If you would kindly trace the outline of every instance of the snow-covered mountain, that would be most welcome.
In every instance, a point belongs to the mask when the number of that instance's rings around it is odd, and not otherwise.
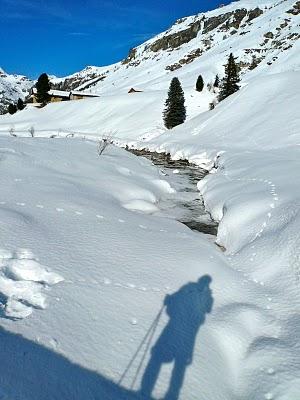
[[[0,68],[0,115],[6,111],[8,104],[12,102],[16,103],[19,98],[24,99],[28,93],[30,88],[33,86],[34,82],[26,77],[21,75],[13,75],[7,74],[4,70]]]
[[[0,242],[0,356],[0,398],[40,400],[70,399],[79,400],[157,400],[298,400],[300,396],[300,294],[299,290],[300,270],[300,80],[299,1],[280,1],[243,0],[214,11],[181,20],[166,32],[133,50],[127,60],[109,67],[91,67],[66,79],[52,79],[58,84],[91,89],[103,94],[98,98],[49,104],[41,109],[30,107],[13,115],[0,116],[0,213],[1,219]],[[217,237],[193,231],[164,213],[166,201],[173,211],[175,196],[187,196],[177,184],[183,170],[162,169],[115,146],[110,146],[99,158],[96,142],[106,134],[113,134],[115,144],[171,154],[171,159],[187,159],[210,172],[196,184],[208,212],[219,223]],[[194,89],[197,76],[200,72],[208,83],[216,73],[222,74],[224,61],[231,51],[238,57],[242,70],[242,88],[208,112],[208,103],[217,95],[206,87],[200,94]],[[163,126],[162,113],[170,78],[180,76],[185,93],[188,117],[185,123],[171,130]],[[141,88],[143,93],[127,94],[129,87]]]
[[[241,0],[216,10],[180,19],[169,29],[130,51],[128,57],[121,62],[107,67],[94,67],[90,66],[79,72],[65,78],[53,80],[57,87],[67,89],[80,88],[107,94],[122,93],[132,87],[155,90],[166,88],[172,76],[176,75],[182,80],[185,86],[194,86],[197,75],[201,73],[206,82],[213,80],[216,73],[223,75],[223,65],[231,51],[238,59],[243,78],[249,78],[261,73],[272,73],[287,70],[292,65],[297,65],[300,57],[300,2],[295,0]]]

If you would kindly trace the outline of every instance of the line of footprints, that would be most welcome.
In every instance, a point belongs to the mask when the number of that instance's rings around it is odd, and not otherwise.
[[[105,286],[112,286],[116,288],[120,288],[145,292],[149,291],[159,293],[159,292],[166,293],[171,293],[171,287],[166,284],[163,288],[153,287],[149,287],[146,285],[141,286],[137,286],[131,283],[127,283],[123,284],[124,283],[115,282],[108,278],[104,278],[100,281],[94,281],[91,283],[97,284],[101,284]],[[65,208],[56,207],[51,209],[59,213],[64,213],[66,212]],[[104,221],[106,219],[103,215],[95,214],[94,216],[96,220],[100,221]],[[26,207],[26,202],[15,202],[14,204],[19,207]],[[70,211],[76,216],[81,216],[85,214],[80,211]],[[42,204],[36,204],[35,207],[39,209],[46,209],[47,207]],[[181,238],[188,238],[188,234],[183,232],[178,232]],[[142,230],[147,230],[148,228],[147,226],[140,224],[137,226]],[[126,222],[124,219],[118,218],[115,220],[122,224]],[[0,201],[0,206],[10,204],[9,202],[4,201]],[[168,231],[164,229],[159,229],[159,232],[164,233],[168,233]],[[82,279],[81,282],[86,282],[86,280]],[[64,283],[73,283],[67,281]],[[170,270],[171,273],[171,267]]]
[[[269,204],[269,210],[266,215],[265,219],[261,225],[259,229],[255,234],[251,242],[253,243],[257,238],[261,237],[267,227],[270,220],[272,216],[272,212],[276,207],[276,202],[280,201],[277,193],[275,184],[271,181],[267,179],[257,178],[237,178],[236,181],[254,182],[258,182],[265,183],[268,187],[269,193],[271,196],[271,201]],[[256,279],[249,279],[247,274],[244,273],[244,277],[247,278],[241,283],[243,284],[249,281],[254,283],[258,285],[264,286],[264,282],[260,281]],[[253,252],[251,255],[250,260],[253,263],[257,254],[255,251],[255,244],[250,245]],[[227,257],[234,268],[235,257],[239,255],[239,252],[230,257]],[[271,302],[272,298],[266,295],[268,301]],[[270,310],[271,309],[269,305],[267,305],[266,309]],[[240,269],[236,270],[240,272],[244,272]]]
[[[265,219],[261,225],[260,229],[256,233],[252,241],[253,242],[258,238],[260,238],[264,232],[272,216],[272,210],[276,209],[276,204],[279,200],[275,184],[271,181],[266,179],[248,178],[237,178],[236,181],[257,182],[265,183],[268,187],[269,192],[271,196],[271,201],[269,204],[269,210],[266,215]],[[249,279],[248,274],[243,273],[245,278],[242,283],[243,285],[246,283],[251,282],[257,285],[264,286],[264,282],[260,281],[260,282],[256,279]],[[269,375],[273,375],[276,371],[272,368],[265,368],[261,367],[260,370],[261,372],[265,372]],[[235,257],[239,255],[239,252],[230,257],[227,257],[231,264],[234,269],[235,266]],[[253,252],[249,261],[253,262],[257,254],[255,251],[255,244],[251,245],[251,249]],[[273,400],[274,398],[272,393],[269,392],[264,394],[264,398],[267,400]],[[270,304],[272,302],[272,298],[268,294],[264,294]],[[267,310],[271,310],[269,303],[266,307]],[[278,339],[278,335],[273,335],[274,338]],[[237,269],[238,272],[244,272],[240,269]]]

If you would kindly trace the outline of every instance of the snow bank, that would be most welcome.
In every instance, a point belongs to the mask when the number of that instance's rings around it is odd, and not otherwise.
[[[171,191],[170,185],[162,181],[156,168],[148,161],[112,147],[102,157],[98,157],[95,144],[87,141],[68,139],[59,140],[8,138],[1,137],[0,141],[1,161],[1,241],[6,245],[1,269],[4,278],[23,285],[22,298],[16,304],[14,294],[7,310],[15,315],[25,315],[24,305],[39,308],[24,321],[1,320],[1,359],[5,361],[0,370],[3,397],[13,398],[25,396],[34,400],[52,399],[70,396],[77,399],[143,399],[148,386],[143,383],[151,370],[151,355],[155,354],[155,364],[163,366],[154,383],[153,398],[162,398],[167,391],[176,393],[176,385],[170,381],[174,364],[165,359],[161,346],[167,338],[187,358],[184,380],[179,380],[180,398],[195,400],[200,392],[206,399],[257,398],[288,393],[285,376],[299,358],[295,348],[291,354],[284,346],[286,333],[281,329],[292,316],[282,298],[281,284],[276,287],[266,275],[256,277],[242,265],[236,265],[203,235],[192,232],[182,224],[156,214],[150,216],[141,204],[160,204],[152,202]],[[43,285],[50,305],[45,310],[36,285]],[[138,204],[139,213],[123,207],[129,200]],[[292,288],[292,281],[286,271],[282,279]],[[178,354],[169,348],[171,360]],[[48,287],[61,280],[61,275],[66,279],[59,284]],[[257,254],[261,256],[258,243]],[[2,284],[1,292],[7,290]]]

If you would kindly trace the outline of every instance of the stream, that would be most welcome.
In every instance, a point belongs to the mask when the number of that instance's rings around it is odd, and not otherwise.
[[[136,150],[127,148],[127,150],[136,155],[144,157],[150,160],[153,164],[159,168],[161,174],[177,192],[170,194],[164,197],[160,200],[159,206],[162,211],[162,214],[170,218],[173,218],[184,224],[193,230],[207,234],[213,235],[217,236],[218,223],[212,220],[211,216],[206,210],[200,193],[197,187],[197,183],[207,175],[207,171],[195,165],[191,164],[186,160],[172,160],[169,154],[163,153],[150,152],[145,150]]]

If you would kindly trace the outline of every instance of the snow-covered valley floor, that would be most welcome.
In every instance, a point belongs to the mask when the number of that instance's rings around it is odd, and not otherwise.
[[[97,156],[96,143],[74,139],[49,139],[0,137],[1,193],[0,197],[1,242],[0,287],[2,307],[1,316],[1,334],[0,399],[66,399],[145,399],[154,398],[176,399],[179,391],[181,399],[195,400],[270,399],[296,399],[299,392],[299,310],[297,230],[297,205],[287,208],[284,199],[284,188],[277,183],[271,164],[269,171],[263,163],[263,173],[257,169],[258,161],[252,154],[242,167],[240,157],[224,159],[231,169],[203,179],[199,186],[210,209],[218,218],[225,185],[228,199],[231,190],[238,194],[235,202],[234,195],[226,206],[229,210],[221,222],[217,240],[229,250],[224,254],[213,242],[211,237],[192,231],[174,219],[166,218],[159,209],[160,200],[175,191],[159,172],[149,161],[114,147],[101,157]],[[276,179],[280,183],[293,162],[281,168]],[[251,210],[247,216],[242,200],[244,195]],[[249,159],[256,165],[255,177]],[[268,217],[274,222],[269,226]]]

